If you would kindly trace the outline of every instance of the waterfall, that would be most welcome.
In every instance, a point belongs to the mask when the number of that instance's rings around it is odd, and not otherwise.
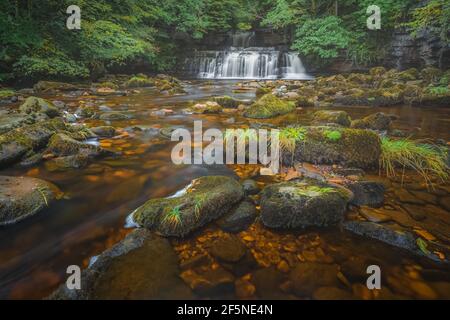
[[[216,51],[210,50],[205,50],[197,51],[190,57],[186,59],[184,69],[189,75],[197,78],[210,79],[275,79],[279,78],[288,79],[311,79],[311,76],[307,74],[300,58],[296,53],[287,51],[282,51],[272,47],[251,47],[254,43],[254,32],[240,32],[231,35],[231,45],[225,49]]]

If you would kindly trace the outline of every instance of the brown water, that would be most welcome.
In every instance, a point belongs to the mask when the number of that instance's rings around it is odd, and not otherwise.
[[[1,175],[24,175],[42,178],[56,184],[65,194],[64,199],[54,203],[50,208],[18,224],[0,228],[0,298],[43,298],[65,280],[67,265],[75,264],[87,267],[90,259],[123,238],[130,231],[124,227],[126,217],[137,207],[150,198],[167,196],[182,188],[196,177],[215,174],[235,175],[233,168],[224,166],[176,166],[171,162],[170,154],[173,143],[155,133],[157,128],[173,126],[193,127],[193,120],[202,119],[204,128],[225,128],[227,119],[234,118],[234,125],[249,125],[247,120],[234,114],[206,115],[188,115],[180,111],[192,100],[197,100],[216,95],[230,95],[243,99],[254,99],[254,92],[232,93],[233,81],[214,82],[213,86],[196,81],[187,86],[188,94],[168,97],[149,90],[130,96],[82,97],[60,96],[47,98],[68,102],[91,101],[97,106],[106,105],[115,110],[122,110],[135,116],[132,120],[111,122],[114,127],[125,128],[140,125],[150,130],[143,131],[128,130],[119,138],[101,140],[101,145],[106,149],[123,152],[121,157],[96,160],[85,169],[60,172],[51,172],[43,165],[26,169],[12,168],[1,171]],[[439,281],[450,282],[450,271],[446,268],[404,253],[399,254],[397,249],[372,241],[355,240],[354,236],[334,230],[319,234],[327,246],[349,255],[360,254],[375,258],[394,274],[406,275],[413,269],[437,271]],[[395,123],[396,128],[414,131],[420,137],[450,140],[450,109],[428,108],[424,109],[402,106],[387,109],[400,117]],[[317,109],[311,108],[269,121],[278,125],[284,125],[296,122],[307,124],[310,114]],[[284,239],[282,235],[253,226],[249,232],[264,242],[277,241],[282,245],[292,240]],[[355,118],[386,109],[352,107],[343,109]],[[155,116],[150,113],[154,109],[166,108],[174,110],[173,115]],[[103,125],[101,121],[87,120],[88,125]]]

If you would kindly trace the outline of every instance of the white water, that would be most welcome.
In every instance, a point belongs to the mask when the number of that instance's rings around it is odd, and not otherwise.
[[[288,79],[311,79],[312,77],[307,74],[301,60],[295,52],[281,51],[271,47],[250,47],[254,34],[249,32],[247,33],[238,33],[232,36],[232,46],[225,50],[217,51],[196,51],[193,57],[187,59],[186,64],[187,71],[192,75],[198,78],[209,79],[275,79],[279,78]]]

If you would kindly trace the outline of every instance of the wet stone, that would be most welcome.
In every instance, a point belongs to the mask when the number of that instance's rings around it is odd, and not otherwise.
[[[221,267],[217,267],[219,268],[212,269],[202,272],[195,271],[191,269],[184,271],[180,274],[181,279],[196,293],[202,296],[209,296],[222,295],[234,292],[234,279],[233,275]]]

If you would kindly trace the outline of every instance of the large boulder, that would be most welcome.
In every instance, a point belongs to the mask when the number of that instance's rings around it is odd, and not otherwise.
[[[221,176],[205,176],[195,180],[181,192],[172,197],[152,199],[147,202],[133,213],[133,220],[139,225],[156,231],[165,236],[169,236],[182,237],[227,213],[234,205],[241,200],[244,195],[243,187],[235,180],[229,177]]]
[[[41,98],[35,97],[28,97],[24,102],[19,108],[20,112],[24,113],[25,114],[38,113],[42,113],[52,118],[57,116],[60,114],[59,109],[55,106],[49,101]]]
[[[23,125],[24,125],[32,121],[28,116],[21,114],[9,114],[5,115],[1,115],[0,118],[0,134],[3,134]]]
[[[58,196],[59,192],[57,187],[50,183],[40,179],[28,177],[18,177],[0,176],[0,225],[13,224],[35,214],[50,204]]]
[[[296,180],[270,185],[264,188],[261,194],[261,220],[264,225],[271,228],[293,228],[315,226],[325,226],[334,225],[343,220],[346,207],[350,197],[348,193],[342,188],[337,186],[324,183],[311,179],[305,179],[301,180]]]
[[[319,110],[321,111],[316,111],[313,116],[313,123],[316,124],[322,125],[333,124],[337,124],[345,127],[349,127],[351,123],[351,119],[347,113],[347,112],[343,111],[325,110]]]
[[[295,103],[277,98],[277,97],[271,94],[266,94],[259,99],[255,102],[244,112],[244,116],[249,118],[264,119],[286,114],[295,110]]]
[[[295,147],[294,160],[312,163],[323,164],[341,164],[348,167],[368,168],[377,166],[381,152],[381,141],[378,135],[374,132],[366,130],[331,127],[322,126],[320,127],[302,127],[302,139],[296,143]],[[287,162],[292,160],[292,154],[283,153],[283,161]]]
[[[180,279],[179,272],[178,258],[169,241],[153,234],[148,229],[137,229],[132,232],[124,239],[98,256],[88,268],[82,271],[81,278],[81,290],[69,290],[64,282],[49,298],[55,300],[118,299],[135,299],[190,299],[195,298],[189,287]]]

